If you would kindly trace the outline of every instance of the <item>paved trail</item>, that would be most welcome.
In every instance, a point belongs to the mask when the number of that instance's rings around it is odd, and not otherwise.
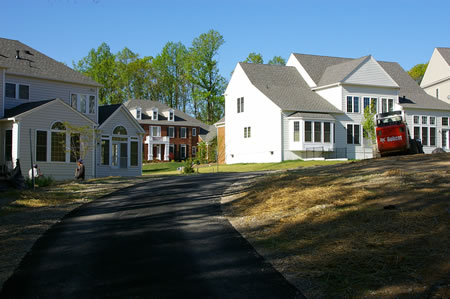
[[[77,209],[47,232],[35,245],[14,274],[5,284],[0,294],[0,298],[302,298],[301,293],[284,279],[271,265],[264,261],[227,221],[221,217],[220,198],[224,190],[245,174],[209,174],[203,175],[168,177],[157,179],[126,189]]]

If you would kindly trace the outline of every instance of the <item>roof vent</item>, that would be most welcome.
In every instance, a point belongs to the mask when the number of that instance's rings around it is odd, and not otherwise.
[[[24,52],[29,55],[34,56],[34,54],[28,50],[25,50]]]
[[[19,59],[20,59],[20,50],[16,50],[16,57],[14,58]]]

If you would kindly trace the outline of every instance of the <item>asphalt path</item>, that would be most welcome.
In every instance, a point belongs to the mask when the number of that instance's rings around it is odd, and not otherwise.
[[[236,180],[244,178],[245,174],[220,174],[215,174],[153,178],[145,183],[121,190],[111,195],[76,209],[48,231],[37,241],[13,275],[4,285],[0,294],[0,298],[302,298],[301,293],[255,251],[251,245],[243,238],[221,214],[220,198],[224,191]]]

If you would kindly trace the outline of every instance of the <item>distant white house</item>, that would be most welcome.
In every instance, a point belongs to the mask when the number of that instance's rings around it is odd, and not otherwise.
[[[0,38],[0,165],[10,169],[16,166],[16,161],[20,161],[22,172],[27,175],[32,163],[37,163],[44,175],[50,175],[57,179],[73,178],[77,160],[83,146],[82,137],[71,130],[66,124],[75,127],[91,127],[90,145],[83,147],[88,150],[83,158],[86,171],[86,178],[114,175],[127,176],[141,175],[142,167],[142,139],[144,131],[123,105],[98,106],[98,90],[102,85],[57,61],[18,41]]]
[[[435,48],[430,60],[426,71],[420,85],[428,94],[446,102],[450,104],[450,48]]]
[[[429,153],[438,146],[449,150],[449,131],[450,105],[426,94],[408,74],[397,63],[376,61],[371,55],[356,59],[297,54],[291,54],[286,66],[281,66],[241,63],[236,66],[225,93],[225,129],[225,159],[227,164],[250,162],[271,162],[318,157],[360,159],[372,157],[372,146],[363,136],[362,122],[364,109],[374,102],[377,112],[400,110],[405,111],[409,130],[414,137],[422,140],[425,152]]]

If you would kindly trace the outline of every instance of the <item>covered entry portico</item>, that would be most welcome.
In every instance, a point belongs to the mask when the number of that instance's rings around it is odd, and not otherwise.
[[[170,140],[168,136],[158,137],[147,136],[145,140],[145,144],[147,145],[148,151],[147,159],[150,160],[160,160],[169,161],[169,142]]]

